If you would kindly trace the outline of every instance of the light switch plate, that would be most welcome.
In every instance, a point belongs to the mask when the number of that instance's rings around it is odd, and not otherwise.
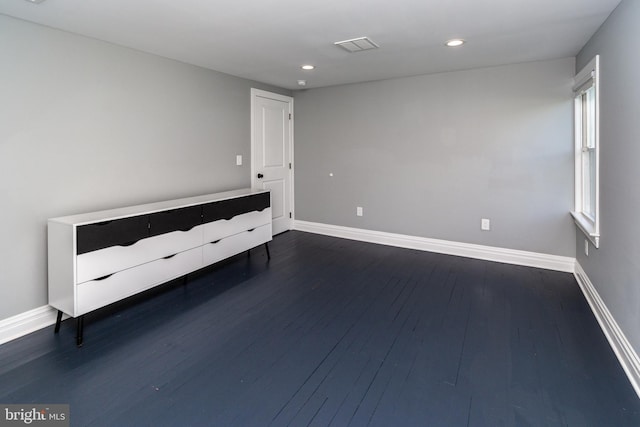
[[[236,164],[237,166],[241,166],[242,164],[242,155],[236,155]]]

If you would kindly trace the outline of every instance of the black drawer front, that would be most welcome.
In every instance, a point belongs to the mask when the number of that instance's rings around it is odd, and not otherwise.
[[[176,231],[187,231],[202,223],[202,207],[200,205],[189,207],[154,213],[150,215],[150,236],[154,236]]]
[[[261,211],[270,206],[270,193],[266,192],[247,196],[215,202],[203,205],[203,222],[207,223],[222,219],[230,219],[237,215],[253,211]]]
[[[127,246],[136,242],[141,239],[149,237],[149,215],[137,216],[81,226],[77,227],[77,255],[113,246]]]

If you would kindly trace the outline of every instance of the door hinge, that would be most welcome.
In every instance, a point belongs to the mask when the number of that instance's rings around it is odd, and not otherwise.
[[[289,162],[289,169],[292,169],[292,164],[293,163]]]
[[[292,218],[292,214],[293,213],[289,212],[289,218]]]
[[[289,114],[289,120],[293,119],[292,118],[292,114],[290,112]]]

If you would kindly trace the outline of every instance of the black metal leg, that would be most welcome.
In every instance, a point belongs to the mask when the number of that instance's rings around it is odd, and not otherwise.
[[[80,347],[83,345],[83,333],[84,315],[83,315],[77,318],[77,334],[76,336],[77,346]]]
[[[271,258],[269,249],[268,242],[266,242],[265,245],[266,250],[268,259],[270,260]]]
[[[56,323],[54,331],[54,334],[56,334],[59,332],[62,318],[62,311],[58,310]]]

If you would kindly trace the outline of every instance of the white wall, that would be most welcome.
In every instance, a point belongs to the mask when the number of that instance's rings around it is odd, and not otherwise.
[[[296,219],[308,221],[573,257],[575,253],[575,231],[569,214],[573,198],[572,84],[574,72],[574,58],[404,78],[295,92]],[[492,231],[486,232],[480,230],[480,218],[491,218]],[[364,217],[356,217],[356,206],[364,207]]]
[[[264,85],[0,15],[0,193],[2,204],[0,213],[0,320],[47,304],[46,257],[46,219],[52,217],[250,186],[250,87],[289,93]],[[245,166],[235,167],[235,154],[244,155]]]
[[[640,157],[640,92],[638,84],[638,71],[640,67],[640,0],[623,0],[579,54],[577,58],[576,71],[580,70],[595,54],[600,54],[600,192],[601,236],[599,250],[591,247],[588,258],[584,253],[584,234],[578,231],[576,242],[577,259],[636,352],[640,352],[640,242],[640,230],[637,211],[640,207],[640,168],[638,164]]]

